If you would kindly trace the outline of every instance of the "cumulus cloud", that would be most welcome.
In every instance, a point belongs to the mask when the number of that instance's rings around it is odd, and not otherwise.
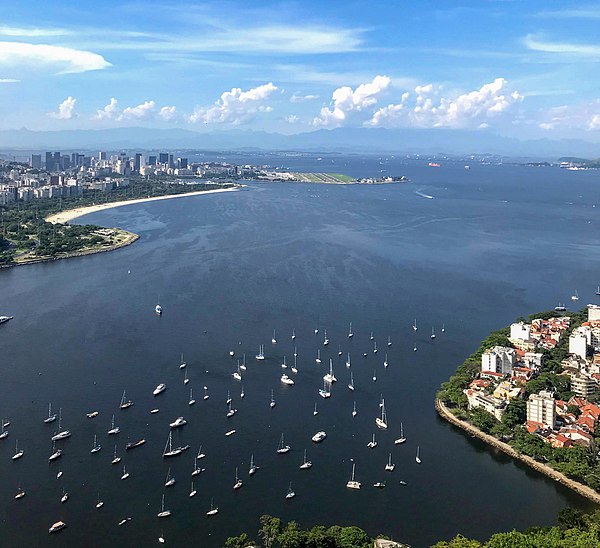
[[[301,103],[318,99],[320,97],[317,95],[308,94],[306,95],[299,95],[295,93],[290,97],[290,102],[293,103]]]
[[[416,87],[413,94],[403,93],[400,103],[388,105],[376,111],[366,125],[374,127],[391,127],[398,126],[459,128],[466,127],[487,127],[489,119],[498,116],[524,98],[516,91],[509,91],[507,81],[502,78],[497,78],[493,82],[485,84],[480,88],[453,98],[439,97],[440,91],[430,84]]]
[[[556,130],[574,130],[579,131],[583,130],[592,131],[600,129],[600,99],[589,102],[573,105],[563,105],[551,108],[540,113],[537,122],[538,127],[549,132]]]
[[[299,122],[300,120],[300,118],[296,115],[288,115],[285,119],[287,123],[291,124],[295,124]]]
[[[600,114],[596,114],[594,115],[593,115],[588,124],[588,128],[591,130],[600,129]]]
[[[117,114],[117,106],[118,102],[116,98],[111,98],[109,102],[103,109],[99,109],[93,117],[93,119],[99,120],[110,119],[115,118]]]
[[[176,107],[174,106],[163,106],[158,113],[161,118],[168,121],[173,119],[176,115]]]
[[[260,112],[271,112],[273,108],[265,103],[278,88],[270,82],[242,92],[241,88],[232,88],[231,91],[224,92],[218,100],[211,107],[197,107],[189,118],[191,122],[218,123],[225,123],[235,125],[239,125],[251,120]]]
[[[48,116],[55,119],[60,119],[67,120],[72,119],[78,116],[75,110],[76,101],[73,97],[69,96],[63,102],[59,104],[57,111],[48,113]]]
[[[140,120],[148,118],[152,115],[154,111],[156,106],[155,102],[151,100],[152,101],[147,101],[134,107],[128,107],[124,109],[117,119],[120,121],[123,120]]]
[[[0,84],[1,84],[17,83],[21,81],[17,79],[7,78],[0,78]]]
[[[87,51],[52,45],[0,41],[0,66],[11,66],[20,67],[24,65],[32,65],[37,67],[41,64],[55,66],[60,74],[75,73],[104,69],[112,65],[100,55]]]
[[[391,79],[387,76],[378,75],[369,83],[365,83],[358,86],[354,90],[348,86],[344,86],[336,89],[332,95],[331,107],[323,107],[320,112],[319,116],[315,117],[313,121],[313,125],[327,127],[338,127],[347,122],[348,118],[354,114],[365,110],[375,105],[378,100],[378,96],[390,87]]]

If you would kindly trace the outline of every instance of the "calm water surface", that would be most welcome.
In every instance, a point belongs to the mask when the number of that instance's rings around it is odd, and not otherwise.
[[[458,533],[485,539],[495,531],[549,524],[566,504],[585,509],[591,505],[561,486],[491,450],[438,419],[432,405],[436,389],[489,331],[531,312],[551,308],[578,289],[582,304],[593,302],[600,277],[598,266],[600,199],[597,174],[511,166],[445,165],[439,170],[397,160],[338,156],[291,167],[365,175],[383,170],[412,177],[411,184],[367,187],[300,184],[251,184],[242,192],[132,205],[87,216],[78,221],[126,228],[142,235],[138,243],[116,252],[0,272],[1,310],[16,318],[0,328],[0,416],[11,420],[9,438],[0,441],[0,532],[3,546],[152,546],[163,533],[168,545],[221,546],[226,536],[257,530],[259,516],[267,512],[302,524],[357,524],[372,534],[384,533],[418,547]],[[60,443],[65,456],[48,466],[53,426],[42,423],[50,400],[73,436]],[[171,421],[182,414],[189,423],[173,433],[174,444],[190,444],[190,451],[165,463],[161,457]],[[282,358],[292,363],[296,345],[299,370],[292,388],[279,383]],[[317,395],[331,357],[337,382],[328,401]],[[193,479],[197,497],[189,498],[194,456],[201,444],[206,457],[199,463],[207,470]],[[249,366],[243,380],[245,399],[240,399],[240,384],[230,377],[244,352]],[[380,394],[385,397],[389,431],[376,431]],[[353,493],[346,489],[353,461],[363,489]],[[122,467],[110,465],[115,444],[131,478],[121,482]],[[61,518],[69,527],[60,534],[49,538],[47,528]],[[293,450],[284,456],[275,453],[282,432]],[[123,389],[136,405],[125,411],[117,410]],[[163,491],[172,518],[157,519]],[[306,472],[298,469],[305,447],[314,466]],[[125,443],[143,437],[149,442],[125,454]],[[311,443],[310,437],[321,428],[329,434],[322,444]],[[247,474],[251,453],[261,468],[253,478]],[[226,419],[228,391],[238,414]],[[107,436],[113,412],[121,434]],[[188,386],[179,365],[182,351],[188,364]],[[169,465],[177,484],[163,488]],[[402,420],[407,443],[395,447]],[[383,472],[390,450],[397,470]],[[236,466],[245,485],[233,492]],[[163,381],[169,388],[155,398],[152,389]],[[16,440],[26,456],[13,463]],[[365,446],[375,431],[379,447],[372,450]],[[159,299],[165,311],[159,319],[152,310]],[[290,481],[296,492],[294,500],[284,500]],[[103,449],[90,455],[95,433]],[[205,517],[213,498],[219,515]],[[20,486],[28,493],[21,501],[12,499]],[[266,361],[253,358],[264,343]],[[371,487],[375,481],[387,481],[383,491]],[[352,370],[356,392],[346,388]],[[351,353],[352,369],[344,366],[347,351]],[[93,409],[101,413],[92,420],[84,415]],[[129,515],[133,519],[120,528],[116,523]],[[347,338],[349,321],[353,323],[354,339]],[[188,405],[190,387],[198,403]],[[418,444],[423,464],[414,463]],[[380,352],[373,353],[372,330]],[[70,501],[59,502],[65,487]],[[322,346],[324,328],[331,342]],[[320,347],[323,364],[314,363]],[[272,389],[277,405],[269,408]],[[105,504],[95,509],[98,494]],[[354,400],[359,415],[351,415]],[[203,400],[205,385],[211,398]],[[275,328],[277,345],[270,343]],[[389,368],[382,366],[387,351]]]

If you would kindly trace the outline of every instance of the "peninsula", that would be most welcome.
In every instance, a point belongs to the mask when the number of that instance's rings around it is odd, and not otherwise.
[[[568,312],[561,306],[556,310],[531,315],[528,319],[520,318],[510,326],[492,333],[485,339],[479,349],[466,360],[449,380],[443,384],[437,395],[436,408],[441,417],[494,447],[519,460],[595,502],[600,504],[600,459],[596,450],[600,433],[600,355],[597,351],[600,339],[600,306],[590,305],[578,312]]]

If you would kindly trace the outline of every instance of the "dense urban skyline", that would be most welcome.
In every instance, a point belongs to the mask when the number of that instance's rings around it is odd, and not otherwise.
[[[488,128],[508,136],[600,139],[600,104],[597,68],[600,52],[596,32],[600,7],[578,3],[566,7],[560,2],[460,2],[407,4],[383,1],[374,7],[360,2],[230,2],[105,2],[101,5],[85,1],[76,6],[51,6],[38,0],[8,1],[0,9],[0,129],[24,127],[41,130],[130,126],[179,127],[201,130],[237,127],[293,133],[323,128],[362,127]]]

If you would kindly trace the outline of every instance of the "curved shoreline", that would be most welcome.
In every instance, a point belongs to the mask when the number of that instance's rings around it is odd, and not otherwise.
[[[581,483],[568,477],[547,465],[543,464],[528,456],[518,452],[509,445],[501,441],[490,435],[483,432],[471,424],[456,417],[451,412],[440,400],[436,398],[435,403],[436,410],[441,417],[461,429],[478,438],[489,445],[500,450],[511,457],[520,461],[539,472],[558,482],[597,504],[600,504],[600,493]]]
[[[222,188],[211,190],[196,191],[187,193],[175,194],[129,200],[123,200],[81,207],[68,210],[53,214],[47,217],[44,221],[54,224],[63,224],[82,216],[104,210],[122,206],[142,203],[152,201],[211,194],[215,193],[235,191],[240,187],[232,187],[230,188]]]

